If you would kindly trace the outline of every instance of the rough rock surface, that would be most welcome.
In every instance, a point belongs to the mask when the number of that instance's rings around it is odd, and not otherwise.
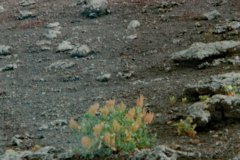
[[[188,107],[188,115],[192,117],[194,121],[199,127],[204,126],[208,123],[209,123],[211,119],[211,115],[209,111],[209,106],[204,102],[197,102],[193,104]]]
[[[176,62],[186,62],[199,61],[203,61],[207,59],[208,58],[223,57],[227,54],[232,52],[235,50],[239,50],[240,45],[240,41],[218,41],[216,42],[208,43],[196,42],[198,43],[193,43],[190,48],[186,49],[179,52],[173,53],[171,59]]]
[[[186,158],[186,159],[195,157],[196,158],[201,156],[200,154],[196,153],[188,152],[184,152],[175,150],[163,145],[159,145],[150,150],[144,150],[140,151],[134,155],[134,156],[129,159],[134,160],[145,160],[143,159],[150,160],[177,160],[179,158]]]
[[[47,68],[51,70],[52,69],[64,69],[73,67],[75,64],[75,63],[69,60],[59,60],[55,62],[48,66]]]
[[[230,85],[235,86],[240,85],[240,73],[232,72],[223,74],[216,75],[211,77],[210,80],[202,81],[199,82],[199,83],[192,85],[187,85],[184,92],[185,92],[185,94],[190,96],[191,97],[202,95],[212,95],[222,93],[224,93],[224,86],[226,85]]]
[[[83,15],[89,18],[96,18],[102,15],[108,14],[109,12],[109,5],[108,0],[85,0],[84,3],[86,5],[83,5],[82,14]]]
[[[11,54],[11,47],[9,46],[4,45],[0,45],[0,56],[4,55],[2,56],[9,55]]]

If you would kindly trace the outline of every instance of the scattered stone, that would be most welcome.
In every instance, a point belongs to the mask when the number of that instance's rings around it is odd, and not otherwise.
[[[206,125],[206,124],[210,122],[211,118],[211,115],[209,111],[209,106],[204,102],[197,102],[188,107],[188,115],[193,118],[195,124],[196,122],[197,126],[202,127]]]
[[[82,45],[78,47],[75,47],[71,52],[70,50],[71,57],[79,57],[77,58],[85,57],[93,53],[90,49],[88,45]]]
[[[33,142],[31,138],[32,138],[30,135],[27,134],[23,135],[15,135],[13,138],[12,136],[11,143],[13,146],[17,146],[21,149],[29,149],[33,144]]]
[[[240,160],[240,153],[232,159],[230,160]]]
[[[229,30],[233,30],[240,29],[240,22],[236,21],[231,21],[233,22],[229,22],[227,25],[227,26]]]
[[[125,38],[132,40],[137,39],[137,34],[132,34],[134,35],[130,35]]]
[[[47,26],[47,28],[51,28],[52,29],[57,30],[61,29],[61,27],[59,22],[52,22],[54,23],[49,23]]]
[[[53,63],[49,66],[46,68],[51,70],[52,69],[65,69],[70,68],[76,65],[75,63],[69,60],[59,60]]]
[[[138,20],[132,20],[129,24],[127,28],[128,30],[135,29],[139,27],[140,27],[141,24],[140,23]]]
[[[9,64],[5,66],[1,68],[0,67],[0,72],[9,71],[13,70],[17,68],[17,64]]]
[[[84,0],[84,2],[82,2],[86,5],[83,5],[82,11],[82,15],[83,15],[89,18],[96,18],[110,13],[109,9],[109,5],[108,0]]]
[[[20,5],[24,7],[32,5],[36,3],[34,0],[23,0],[19,2],[19,6]]]
[[[0,5],[0,14],[4,12],[5,11],[4,7]]]
[[[51,39],[57,38],[57,35],[60,34],[61,34],[61,32],[57,30],[48,30],[44,35],[46,38]]]
[[[240,111],[240,97],[238,96],[232,96],[222,95],[218,94],[218,95],[211,96],[213,97],[209,100],[208,104],[210,104],[212,108],[213,108],[217,111],[222,114],[223,118],[239,119]]]
[[[52,127],[53,126],[58,127],[66,127],[68,125],[68,121],[64,119],[58,119],[51,122]]]
[[[118,72],[117,77],[119,77],[123,78],[128,79],[132,77],[134,73],[134,71],[132,71],[126,70],[128,71]]]
[[[38,128],[39,131],[48,130],[49,128],[49,126],[45,124],[44,124]]]
[[[67,41],[63,41],[63,42],[59,44],[57,48],[57,52],[62,52],[72,50],[74,49],[74,46],[70,43],[72,42]]]
[[[212,33],[217,34],[222,34],[226,32],[227,30],[228,29],[224,26],[216,25],[212,32]]]
[[[4,45],[0,45],[0,56],[4,56],[12,54],[11,53],[11,47],[9,46]]]
[[[10,149],[5,151],[5,154],[1,155],[0,154],[0,159],[3,160],[21,160],[25,159],[30,160],[52,160],[57,158],[59,160],[65,160],[74,159],[75,154],[71,151],[63,151],[62,149],[58,149],[54,147],[50,146],[46,146],[42,148],[41,148],[38,150],[34,152],[35,151],[15,151]]]
[[[196,22],[195,25],[197,27],[201,27],[201,23],[200,22]]]
[[[135,154],[129,159],[132,160],[144,160],[142,159],[151,160],[177,160],[178,158],[182,159],[187,158],[185,159],[192,158],[200,158],[201,156],[201,154],[200,153],[186,152],[175,150],[163,145],[159,145],[150,150],[144,149],[146,150],[141,150]]]
[[[41,41],[37,41],[36,44],[36,45],[40,47],[42,51],[46,50],[50,50],[51,49],[50,46],[52,44],[51,41],[45,40],[39,40]]]
[[[61,29],[60,24],[59,22],[52,22],[54,23],[50,23],[47,25],[47,29],[48,28],[50,29],[45,33],[44,34],[45,37],[49,39],[52,39],[57,38],[58,34],[61,34],[60,29]]]
[[[107,73],[108,74],[103,74],[97,77],[96,80],[100,82],[106,82],[110,80],[111,76],[111,74]]]
[[[213,10],[213,11],[203,14],[203,19],[208,20],[213,20],[218,18],[222,16],[221,15],[217,10]]]
[[[18,12],[21,14],[17,17],[20,21],[21,20],[28,18],[31,18],[36,16],[33,12],[25,10],[21,11]]]
[[[239,51],[240,49],[240,41],[216,41],[218,42],[206,43],[198,42],[191,45],[188,49],[178,52],[172,54],[171,59],[176,62],[190,62],[192,63],[193,61],[197,62],[206,60],[208,58],[222,57],[227,56],[227,53],[231,53],[234,51]]]

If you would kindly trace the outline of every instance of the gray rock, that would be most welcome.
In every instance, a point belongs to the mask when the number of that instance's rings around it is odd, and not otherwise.
[[[5,11],[4,7],[0,5],[0,14],[4,12]]]
[[[22,20],[27,18],[31,18],[36,16],[33,12],[25,10],[23,10],[18,12],[21,14],[17,17],[19,20]]]
[[[188,94],[190,98],[194,96],[195,95],[210,95],[226,93],[225,92],[224,86],[226,85],[235,86],[239,86],[240,84],[240,73],[232,72],[229,73],[221,74],[213,76],[208,80],[198,82],[197,84],[191,85],[187,85],[184,92],[187,96]]]
[[[230,160],[240,160],[240,153],[232,159]]]
[[[137,34],[133,34],[126,37],[126,38],[130,40],[131,40],[137,39]]]
[[[40,47],[42,51],[46,50],[50,50],[51,49],[50,45],[52,44],[51,41],[45,40],[39,40],[41,41],[37,41],[36,44],[36,45]]]
[[[197,102],[188,107],[188,115],[193,118],[195,124],[196,122],[197,126],[203,127],[204,126],[208,123],[209,123],[211,119],[211,115],[209,111],[210,108],[209,107],[206,102]]]
[[[11,47],[9,46],[4,45],[0,45],[0,56],[4,56],[12,54],[11,53]]]
[[[22,160],[24,156],[25,158],[25,156],[30,154],[33,152],[29,151],[16,151],[9,149],[10,150],[6,150],[5,153],[6,154],[0,155],[0,159],[3,160]]]
[[[74,49],[74,45],[70,44],[72,43],[68,41],[63,41],[63,42],[59,44],[57,48],[57,52],[62,52],[72,50]]]
[[[38,129],[39,131],[48,130],[49,128],[49,126],[45,124],[41,125]]]
[[[11,140],[11,144],[14,146],[17,146],[22,149],[27,149],[33,145],[33,142],[31,138],[28,134],[24,134],[26,135],[17,135],[13,136]]]
[[[0,67],[0,72],[9,71],[13,70],[17,68],[17,64],[9,64],[5,66],[1,68]]]
[[[175,150],[163,145],[159,145],[150,150],[142,150],[133,155],[130,159],[131,160],[145,160],[143,159],[150,160],[177,160],[179,158],[196,158],[201,156],[200,153],[186,152]]]
[[[80,46],[74,47],[74,48],[71,52],[70,50],[71,57],[79,57],[77,58],[85,57],[91,54],[92,52],[89,47],[88,45],[82,45]]]
[[[179,52],[174,53],[171,55],[171,59],[176,62],[190,62],[192,63],[194,61],[200,62],[198,61],[203,61],[207,58],[212,58],[220,56],[223,56],[230,52],[230,53],[234,50],[240,50],[240,41],[219,41],[211,43],[206,43],[198,42],[191,45],[190,48],[187,49]]]
[[[60,34],[62,33],[58,30],[48,30],[44,35],[46,38],[51,39],[57,38],[58,34]]]
[[[236,21],[231,21],[233,22],[229,22],[227,25],[227,27],[231,30],[235,30],[240,28],[240,22]]]
[[[217,111],[221,112],[221,113],[224,118],[239,119],[240,115],[240,96],[232,96],[222,95],[218,94],[220,95],[215,95],[209,100],[208,104],[209,104]]]
[[[108,0],[84,0],[84,2],[82,2],[86,5],[83,5],[82,11],[82,15],[83,15],[89,18],[96,18],[102,15],[105,15],[109,13],[109,5]]]
[[[227,31],[227,27],[225,26],[216,25],[212,32],[212,33],[217,34],[222,34],[226,32]]]
[[[105,74],[103,74],[97,77],[96,80],[102,82],[106,82],[110,80],[111,76],[111,74],[107,73]]]
[[[221,15],[217,10],[213,10],[213,11],[203,14],[203,18],[207,20],[213,20],[218,18],[222,16]]]
[[[24,7],[35,4],[36,3],[35,0],[22,0],[19,2],[19,6],[20,5]]]
[[[129,24],[127,28],[127,29],[131,30],[132,29],[136,29],[136,28],[140,27],[141,24],[140,23],[138,20],[132,20]]]
[[[58,22],[52,22],[54,23],[50,23],[47,25],[47,29],[48,28],[52,29],[57,30],[61,29],[60,23]]]
[[[52,127],[53,126],[58,127],[63,127],[68,125],[68,121],[64,119],[58,119],[51,122]]]
[[[49,70],[54,69],[63,69],[70,68],[76,65],[75,63],[69,60],[59,60],[55,62],[48,66],[47,69],[51,69]]]

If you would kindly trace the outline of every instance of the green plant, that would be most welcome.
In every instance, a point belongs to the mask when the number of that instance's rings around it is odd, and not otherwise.
[[[228,96],[232,96],[236,95],[237,90],[236,87],[237,86],[229,85],[224,84],[223,89],[224,87],[224,91]]]
[[[188,102],[188,98],[187,97],[183,97],[182,99],[182,103],[184,103],[184,104]]]
[[[199,98],[200,101],[208,101],[210,97],[207,95],[200,95]]]
[[[147,125],[151,123],[154,117],[154,113],[150,112],[146,112],[143,106],[143,101],[144,97],[141,95],[136,102],[136,106],[129,109],[128,110],[123,102],[116,106],[114,100],[107,101],[105,106],[100,108],[98,103],[91,106],[87,112],[82,117],[79,125],[74,119],[70,119],[69,123],[69,127],[75,131],[78,138],[81,144],[82,155],[92,158],[97,155],[108,155],[114,152],[120,152],[120,151],[128,153],[133,151],[136,149],[149,148],[154,144],[156,137],[148,134],[148,127]]]
[[[188,117],[184,120],[181,119],[178,123],[174,124],[174,125],[177,129],[178,136],[179,135],[184,135],[194,138],[196,136],[197,132],[195,131],[196,125],[197,124],[193,124],[193,120],[192,117]]]
[[[170,96],[169,99],[170,105],[172,106],[176,105],[176,103],[177,101],[175,96]]]

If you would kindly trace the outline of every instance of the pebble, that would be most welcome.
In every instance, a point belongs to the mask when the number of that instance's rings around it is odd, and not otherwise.
[[[75,47],[70,53],[72,58],[73,57],[79,57],[77,58],[85,57],[92,53],[88,45],[82,45],[78,47]]]
[[[137,20],[132,20],[129,24],[127,28],[127,29],[131,30],[129,29],[135,29],[141,26],[140,22]]]
[[[24,7],[35,4],[36,2],[33,0],[23,0],[19,2],[19,5]]]
[[[20,21],[21,20],[28,18],[35,17],[36,16],[33,12],[25,10],[19,11],[20,15],[17,17]]]
[[[57,52],[61,52],[68,51],[74,49],[74,46],[70,43],[72,42],[67,41],[63,41],[63,42],[59,44],[57,48]]]
[[[106,82],[110,80],[111,76],[111,74],[109,73],[105,73],[107,74],[103,74],[97,77],[96,80],[100,82]]]
[[[15,64],[9,64],[1,68],[0,69],[1,72],[13,70],[17,68],[17,65]]]

